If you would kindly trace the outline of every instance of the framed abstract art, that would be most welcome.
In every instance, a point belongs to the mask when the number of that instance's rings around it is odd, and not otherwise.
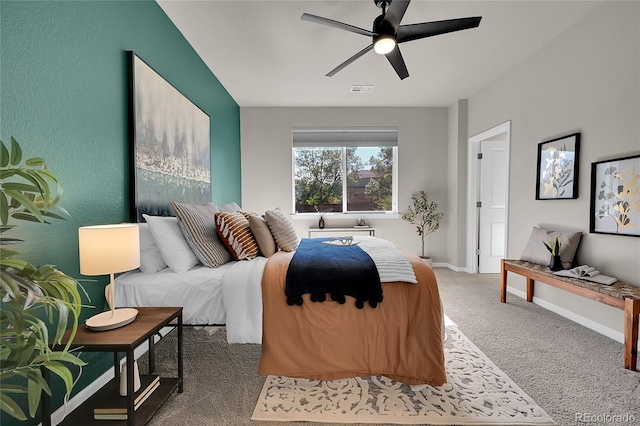
[[[578,198],[578,177],[580,133],[572,134],[541,143],[538,146],[537,176],[536,187],[536,200],[545,200],[574,199]]]
[[[211,202],[210,140],[210,117],[155,71],[132,51],[127,51],[129,79],[129,136],[130,140],[131,206],[131,220],[143,223],[142,214],[157,216],[171,216],[170,202],[175,201],[190,204],[202,205]]]
[[[590,221],[590,233],[610,234],[640,237],[640,155],[639,155],[591,163],[591,198]]]

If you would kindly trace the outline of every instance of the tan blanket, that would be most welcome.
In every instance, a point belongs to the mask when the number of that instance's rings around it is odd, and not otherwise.
[[[305,294],[303,306],[287,306],[284,288],[287,268],[293,254],[281,251],[272,256],[267,263],[262,280],[263,312],[263,340],[259,375],[274,375],[322,380],[331,380],[350,377],[382,375],[409,385],[425,384],[441,386],[446,380],[444,364],[441,305],[436,279],[431,269],[424,264],[420,258],[405,251],[414,269],[419,284],[400,283],[382,283],[384,300],[375,310],[365,304],[364,309],[356,309],[350,301],[343,305],[330,301],[315,304]]]

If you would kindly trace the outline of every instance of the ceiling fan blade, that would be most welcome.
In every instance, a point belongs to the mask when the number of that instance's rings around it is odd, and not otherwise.
[[[304,13],[301,17],[302,20],[313,22],[320,24],[347,31],[363,35],[372,37],[376,35],[376,34],[370,31],[337,21],[322,17],[306,13]]]
[[[327,77],[331,77],[362,56],[368,52],[373,49],[373,44],[371,44],[342,63],[327,74],[326,75]]]
[[[398,28],[402,19],[411,0],[393,0],[387,10],[384,16],[384,20],[391,24],[395,32]]]
[[[457,31],[474,28],[479,26],[482,17],[471,17],[467,18],[463,18],[422,23],[398,26],[396,37],[397,42],[400,43]]]
[[[397,45],[391,52],[385,55],[395,70],[401,80],[406,79],[409,75],[407,68],[401,53]]]

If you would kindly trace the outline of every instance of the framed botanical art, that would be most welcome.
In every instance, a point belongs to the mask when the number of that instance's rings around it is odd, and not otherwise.
[[[591,193],[590,232],[597,233],[631,236],[640,236],[640,155],[621,158],[592,163],[591,170]]]
[[[536,185],[536,200],[578,199],[578,178],[580,133],[575,133],[562,137],[538,144],[537,178]]]
[[[143,222],[142,214],[158,216],[173,216],[170,206],[171,201],[202,205],[211,201],[210,141],[210,117],[156,72],[132,51],[127,51],[129,78],[129,99],[130,107],[129,120],[131,191],[131,211],[132,220]]]

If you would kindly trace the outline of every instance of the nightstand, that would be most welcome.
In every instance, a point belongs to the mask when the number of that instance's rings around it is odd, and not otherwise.
[[[125,425],[130,426],[146,424],[157,410],[176,389],[179,393],[183,393],[183,346],[182,307],[140,307],[137,318],[131,323],[123,327],[107,331],[92,331],[80,325],[71,346],[87,352],[112,352],[114,356],[114,366],[115,378],[92,396],[79,407],[64,418],[60,425]],[[97,399],[112,398],[108,393],[117,388],[120,378],[119,353],[125,352],[128,367],[134,364],[134,350],[146,341],[149,341],[149,375],[155,371],[154,335],[167,326],[177,327],[178,336],[177,343],[177,377],[160,377],[160,385],[138,409],[134,411],[133,368],[127,368],[127,420],[116,421],[94,420],[93,409]],[[42,426],[51,426],[50,398],[44,393],[42,399]],[[65,344],[71,331],[67,331],[60,346],[54,346],[58,349]],[[113,398],[122,398],[117,392],[113,392]]]

